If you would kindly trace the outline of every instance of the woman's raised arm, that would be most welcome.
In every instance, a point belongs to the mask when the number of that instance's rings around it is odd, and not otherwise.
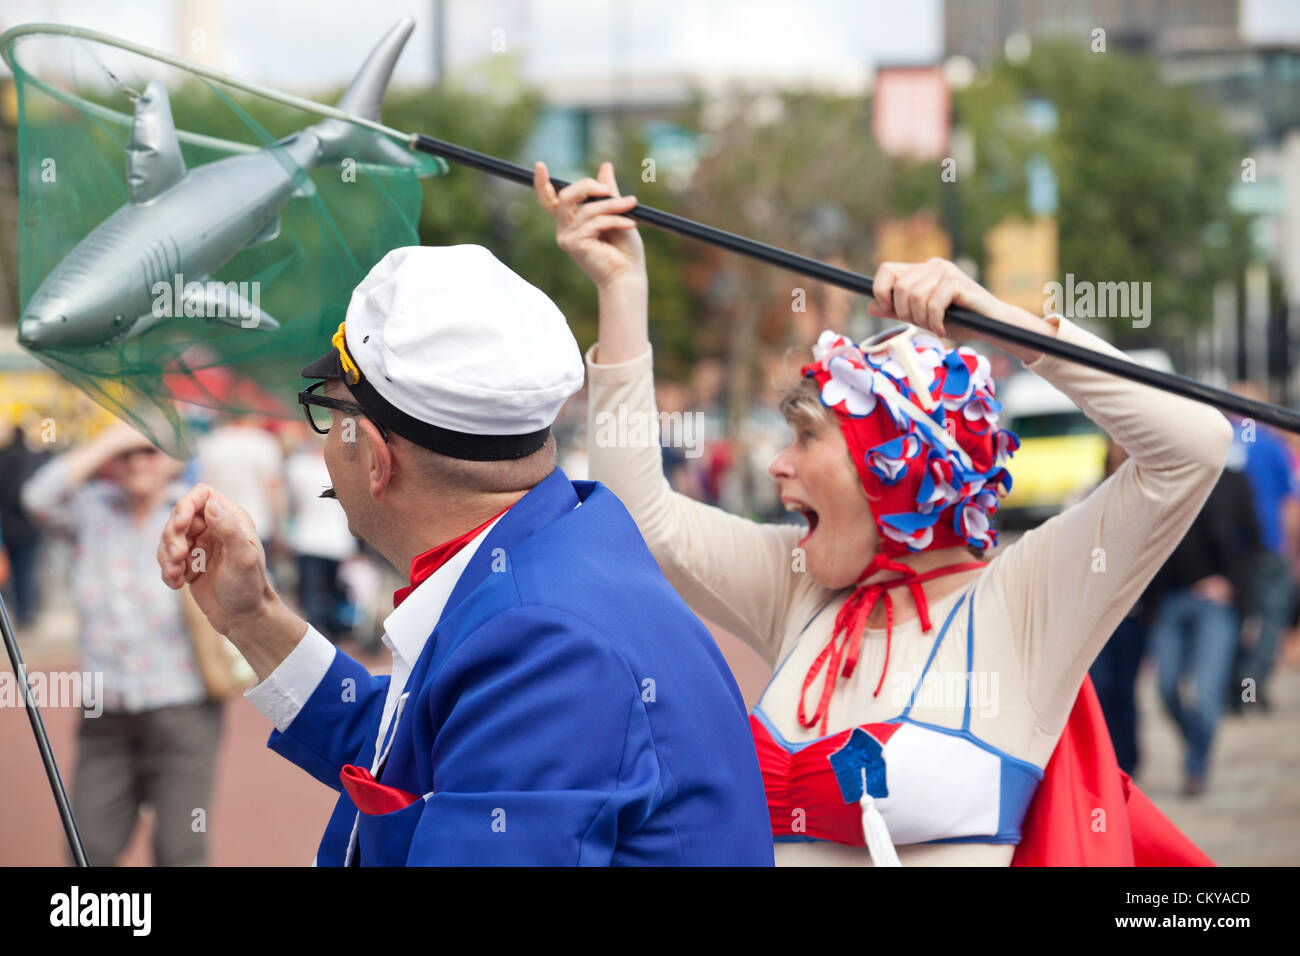
[[[546,165],[539,161],[534,166],[534,184],[540,205],[556,220],[558,246],[570,255],[597,287],[599,302],[599,363],[616,364],[644,355],[651,348],[648,336],[648,285],[643,244],[634,219],[622,214],[636,206],[636,197],[619,195],[611,162],[601,165],[598,179],[584,178],[571,184],[558,194],[551,184]]]
[[[989,581],[1003,593],[1006,607],[1020,609],[1009,625],[1019,647],[1030,703],[1043,726],[1062,727],[1089,666],[1192,523],[1222,470],[1232,438],[1232,427],[1217,409],[1047,355],[1025,366],[1062,391],[1130,455],[1127,461],[1088,497],[1022,537],[995,560],[989,570]],[[1059,339],[1122,357],[1118,350],[1064,318],[1054,317]]]
[[[621,214],[635,206],[636,198],[619,196],[611,164],[602,164],[598,179],[581,179],[557,194],[549,182],[545,164],[535,164],[535,186],[541,206],[557,220],[557,242],[597,285],[599,300],[599,342],[587,353],[589,474],[611,489],[628,509],[664,573],[693,610],[736,635],[774,665],[792,596],[798,588],[813,586],[794,553],[801,531],[793,526],[759,524],[673,492],[665,476],[658,436],[648,324],[648,290],[643,246],[634,220]],[[609,428],[621,420],[636,427]]]

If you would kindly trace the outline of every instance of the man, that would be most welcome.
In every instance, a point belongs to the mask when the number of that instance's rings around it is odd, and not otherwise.
[[[1185,741],[1185,796],[1194,797],[1204,793],[1212,745],[1222,711],[1243,624],[1257,613],[1252,580],[1260,545],[1259,530],[1240,446],[1234,444],[1224,469],[1192,526],[1153,580],[1149,590],[1156,608],[1148,637],[1157,668],[1157,683],[1165,708],[1178,727]],[[1189,676],[1191,688],[1183,686]]]
[[[104,430],[92,441],[44,464],[23,486],[20,500],[36,523],[63,536],[74,545],[69,587],[79,616],[83,671],[102,681],[102,713],[86,712],[80,722],[72,802],[90,863],[112,866],[130,841],[142,803],[154,809],[153,861],[159,866],[200,865],[207,861],[206,827],[195,827],[196,811],[210,812],[216,754],[221,737],[222,703],[209,697],[196,642],[205,639],[187,618],[188,594],[170,591],[152,575],[154,545],[181,490],[173,484],[182,464],[162,454],[142,435],[123,422]]]
[[[582,386],[582,363],[576,343],[555,304],[478,246],[402,248],[389,253],[357,288],[329,353],[302,371],[324,381],[301,396],[318,431],[328,422],[325,462],[350,529],[412,578],[396,595],[383,640],[393,653],[393,677],[374,677],[286,607],[268,583],[257,530],[239,508],[201,484],[176,506],[158,552],[164,580],[174,588],[188,581],[210,622],[242,651],[261,681],[246,695],[275,725],[268,745],[341,794],[316,856],[319,865],[522,864],[772,864],[773,851],[763,789],[740,695],[708,632],[666,583],[622,504],[598,482],[572,482],[556,467],[551,425],[566,399]]]
[[[1258,625],[1238,647],[1235,679],[1229,689],[1228,703],[1234,712],[1242,712],[1245,701],[1257,702],[1261,711],[1269,710],[1267,686],[1277,655],[1280,636],[1291,625],[1295,587],[1289,556],[1293,553],[1297,519],[1300,515],[1300,498],[1290,454],[1284,442],[1273,430],[1254,421],[1233,416],[1234,441],[1245,456],[1244,471],[1250,486],[1263,544],[1253,583],[1258,611]],[[1238,382],[1233,389],[1236,395],[1267,402],[1267,392],[1252,383]]]
[[[287,539],[296,559],[298,575],[298,604],[307,619],[315,622],[318,629],[335,644],[350,633],[351,623],[345,609],[348,597],[340,575],[342,564],[357,552],[357,541],[349,532],[345,515],[335,502],[321,497],[320,492],[331,484],[321,445],[310,428],[300,421],[289,433],[293,448],[286,461],[285,480],[290,516]]]

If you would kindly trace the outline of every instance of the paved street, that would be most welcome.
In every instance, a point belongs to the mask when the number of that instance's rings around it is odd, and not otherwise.
[[[1149,668],[1141,675],[1142,743],[1146,766],[1138,782],[1163,810],[1221,865],[1300,865],[1300,668],[1280,670],[1274,686],[1274,707],[1270,714],[1251,712],[1222,724],[1207,795],[1194,801],[1178,797],[1180,746],[1171,724],[1160,711]],[[304,865],[309,863],[333,803],[334,794],[264,746],[270,726],[246,701],[238,699],[226,703],[226,730],[219,756],[215,802],[208,817],[213,865]],[[58,865],[66,861],[62,831],[23,708],[0,708],[0,750],[7,771],[4,810],[0,815],[0,865]],[[25,639],[23,650],[29,672],[75,668],[70,619],[55,614],[45,617],[42,634]],[[719,634],[720,644],[731,662],[747,703],[753,705],[767,677],[759,658],[728,635]],[[78,711],[49,709],[42,712],[66,783],[71,784]],[[123,861],[126,865],[150,865],[148,821],[137,830]],[[375,673],[387,666],[385,659],[363,658]]]
[[[309,865],[335,799],[332,792],[264,746],[271,727],[264,718],[241,697],[226,702],[224,733],[218,757],[214,802],[208,817],[210,863],[214,865]],[[66,862],[66,842],[24,708],[0,708],[0,743],[8,778],[0,824],[0,865],[59,865]],[[40,640],[23,643],[23,656],[29,672],[76,668],[77,660],[71,635],[71,620],[46,613]],[[41,712],[66,786],[71,792],[77,723],[82,719],[79,710],[46,709]],[[147,818],[135,833],[122,862],[134,866],[151,865],[151,823]],[[377,670],[379,661],[366,659],[369,666]]]
[[[1153,669],[1147,666],[1140,681],[1141,745],[1145,768],[1141,768],[1138,782],[1163,811],[1220,865],[1300,865],[1300,669],[1280,669],[1274,678],[1272,712],[1265,714],[1249,703],[1242,717],[1226,717],[1220,725],[1206,795],[1196,799],[1180,798],[1182,743],[1171,721],[1164,714],[1155,687]]]

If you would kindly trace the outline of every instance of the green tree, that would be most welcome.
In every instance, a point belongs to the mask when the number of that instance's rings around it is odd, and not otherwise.
[[[556,245],[554,221],[538,207],[532,189],[455,165],[446,176],[426,181],[420,237],[424,244],[480,243],[488,247],[513,269],[549,294],[567,317],[583,350],[596,341],[597,303],[594,286]],[[535,160],[552,157],[524,155],[542,106],[539,96],[519,82],[514,66],[506,58],[493,56],[474,69],[435,89],[391,96],[385,107],[385,121],[403,130],[428,131],[431,135],[530,167]],[[648,227],[643,230],[651,276],[650,306],[660,369],[674,378],[683,375],[693,355],[691,329],[699,304],[684,282],[684,243]],[[672,209],[677,197],[657,180],[645,181],[638,175],[646,149],[634,126],[620,128],[614,156],[589,156],[587,165],[591,175],[606,158],[615,163],[623,193],[635,193],[644,204]]]
[[[1154,60],[1115,52],[1096,54],[1074,44],[1042,44],[1024,62],[999,61],[956,98],[961,122],[973,131],[976,145],[975,174],[960,178],[961,250],[978,261],[984,260],[983,236],[1006,215],[1028,215],[1026,163],[1035,155],[1045,158],[1055,174],[1059,194],[1060,278],[1071,272],[1078,280],[1151,282],[1151,330],[1170,342],[1208,319],[1213,287],[1219,280],[1239,275],[1246,259],[1245,220],[1229,208],[1228,195],[1233,178],[1240,171],[1241,147],[1219,116],[1190,90],[1163,83]],[[1044,99],[1056,109],[1056,125],[1032,123],[1025,103]],[[1137,338],[1130,320],[1112,320],[1112,332],[1122,341]]]
[[[882,154],[870,136],[869,112],[863,99],[808,91],[735,98],[727,118],[710,131],[711,147],[695,172],[687,207],[700,221],[800,253],[835,260],[854,271],[873,272],[874,225],[880,219],[937,203],[938,171],[896,161]],[[731,414],[736,421],[747,412],[755,354],[760,343],[809,347],[811,343],[791,340],[792,291],[803,287],[809,296],[820,294],[819,283],[730,253],[708,250],[712,265],[711,310],[700,328],[710,344],[728,355]]]

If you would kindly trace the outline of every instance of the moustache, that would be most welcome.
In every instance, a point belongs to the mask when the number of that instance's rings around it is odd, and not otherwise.
[[[318,497],[328,499],[336,499],[336,495],[332,485],[321,492]]]

